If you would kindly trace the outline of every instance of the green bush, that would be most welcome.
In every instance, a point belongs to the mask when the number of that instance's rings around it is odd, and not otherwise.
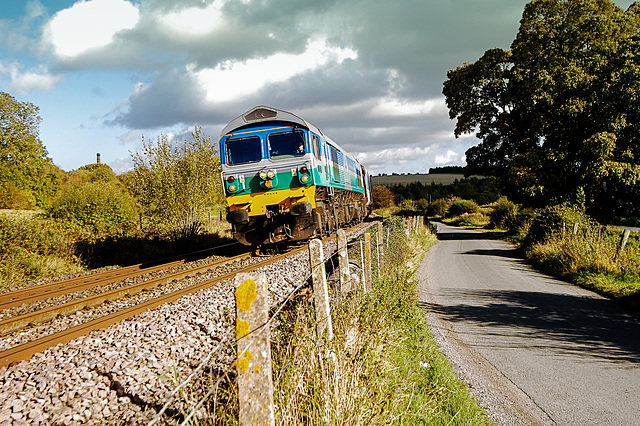
[[[77,185],[67,185],[58,194],[47,211],[50,217],[67,220],[99,235],[121,235],[134,228],[137,223],[137,214],[134,200],[118,182],[97,182],[81,183]]]
[[[598,223],[586,214],[583,209],[572,205],[567,205],[563,204],[549,207],[542,209],[532,220],[530,229],[527,236],[526,245],[529,245],[542,242],[566,233],[571,232],[575,223],[591,227],[597,227]]]
[[[17,219],[0,217],[0,286],[15,284],[44,277],[71,273],[81,269],[74,262],[74,239],[68,229],[54,221],[43,221],[39,219]]]
[[[518,226],[518,216],[519,206],[510,201],[506,197],[502,197],[492,205],[493,209],[489,215],[490,217],[490,225],[494,228],[510,230],[516,230]]]
[[[438,199],[428,204],[427,208],[426,215],[432,217],[436,216],[443,217],[446,215],[448,204],[445,199]]]
[[[478,205],[475,201],[471,200],[459,200],[454,201],[449,207],[447,211],[447,216],[452,217],[459,216],[465,214],[470,214],[479,213],[480,209]]]

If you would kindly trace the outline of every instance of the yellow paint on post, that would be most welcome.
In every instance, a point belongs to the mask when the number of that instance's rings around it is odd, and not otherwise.
[[[253,280],[249,278],[244,281],[235,291],[236,301],[237,307],[242,311],[250,311],[252,304],[257,298],[257,289],[256,284]]]

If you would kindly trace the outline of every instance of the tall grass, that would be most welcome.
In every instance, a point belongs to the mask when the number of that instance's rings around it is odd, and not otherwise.
[[[314,425],[427,424],[486,424],[487,420],[441,354],[428,330],[424,315],[417,303],[415,272],[422,257],[436,238],[423,229],[407,241],[396,226],[392,245],[382,265],[386,265],[374,282],[373,291],[365,295],[359,292],[340,297],[332,308],[334,340],[329,342],[316,338],[314,321],[315,315],[309,304],[297,304],[295,308],[281,314],[280,325],[272,344],[274,370],[276,413],[276,423]]]

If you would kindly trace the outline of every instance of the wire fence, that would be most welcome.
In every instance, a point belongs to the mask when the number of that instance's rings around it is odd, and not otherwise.
[[[339,252],[340,248],[339,238],[335,238],[323,245],[322,258],[314,260],[310,251],[310,267],[304,275],[284,297],[279,300],[276,306],[270,306],[267,321],[256,326],[240,337],[238,319],[227,327],[224,337],[202,360],[191,373],[173,389],[162,407],[149,425],[153,425],[168,421],[174,423],[178,422],[182,425],[194,424],[210,416],[202,408],[206,406],[209,410],[219,404],[218,400],[221,388],[230,384],[239,386],[239,365],[249,350],[258,344],[258,336],[278,326],[279,314],[307,289],[312,288],[314,304],[317,310],[321,284],[317,281],[320,276],[326,286],[328,298],[328,312],[342,302],[344,291],[364,293],[371,289],[371,283],[375,278],[379,279],[385,270],[402,261],[401,252],[408,236],[416,232],[423,232],[425,226],[431,225],[421,217],[412,217],[401,220],[387,220],[372,224],[366,231],[351,239],[346,243],[347,271],[340,263]],[[245,340],[242,351],[236,348],[236,357],[215,377],[206,377],[212,362],[220,352],[228,351],[229,347],[237,343],[241,339]],[[242,401],[237,401],[240,419],[240,424],[252,424],[245,418],[242,422],[242,411],[262,409],[254,406],[248,407],[246,405],[256,404],[257,399],[250,396]],[[187,400],[185,389],[196,384],[208,388],[197,400]],[[317,340],[317,344],[321,346],[331,333],[324,325]],[[273,407],[268,407],[269,412],[264,418],[269,419],[268,424],[274,424]],[[179,401],[188,408],[180,411],[172,407]],[[291,407],[285,404],[281,422]],[[292,401],[301,384],[299,381],[293,390]],[[238,398],[243,391],[234,392],[231,388],[232,397]],[[258,272],[255,279],[260,280]]]

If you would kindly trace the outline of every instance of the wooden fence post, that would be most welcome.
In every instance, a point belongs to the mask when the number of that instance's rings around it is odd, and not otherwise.
[[[339,274],[340,284],[340,288],[342,293],[346,293],[352,290],[352,281],[349,270],[349,265],[347,245],[346,234],[344,230],[341,229],[337,231],[338,251]]]
[[[576,236],[577,236],[578,231],[579,227],[579,223],[577,222],[575,223],[574,224],[573,231],[573,235]]]
[[[269,317],[269,312],[266,275],[262,273],[242,273],[235,276],[236,322],[236,330],[238,359],[236,360],[239,406],[239,425],[252,425],[261,424],[273,426],[275,424],[270,344],[270,330],[267,324]]]
[[[317,327],[317,334],[319,338],[322,338],[326,330],[328,340],[333,340],[333,334],[330,310],[329,296],[324,261],[323,248],[322,241],[318,239],[312,239],[309,244],[309,249],[310,263],[312,274],[312,282],[315,306]]]

